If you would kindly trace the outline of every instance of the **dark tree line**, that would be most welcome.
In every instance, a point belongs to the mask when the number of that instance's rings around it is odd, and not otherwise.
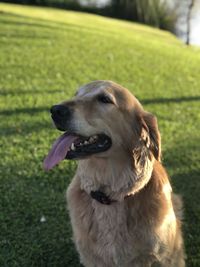
[[[114,17],[143,23],[151,25],[162,29],[166,29],[174,32],[174,22],[176,18],[173,11],[169,9],[169,8],[165,1],[161,0],[111,0],[109,4],[106,6],[99,8],[95,5],[96,0],[87,0],[90,4],[89,6],[82,6],[80,0],[4,0],[4,2],[17,3],[32,5],[50,6],[69,9],[77,10],[81,10],[94,13],[100,14],[106,16]]]
[[[170,6],[168,1],[166,0],[112,0],[111,3],[112,8],[113,12],[113,15],[121,18],[135,21],[151,25],[155,27],[168,30],[174,32],[175,30],[175,24],[177,19],[177,15],[174,9]]]
[[[73,6],[78,8],[79,6],[79,5],[78,1],[74,0],[75,1],[71,0],[3,0],[3,2],[12,3],[28,5],[32,5],[47,6],[53,6],[63,8],[65,8]]]
[[[191,0],[188,6],[187,19],[186,23],[187,27],[186,34],[186,44],[189,45],[190,43],[190,37],[191,27],[190,23],[191,19],[192,10],[194,6],[195,2],[195,0]]]

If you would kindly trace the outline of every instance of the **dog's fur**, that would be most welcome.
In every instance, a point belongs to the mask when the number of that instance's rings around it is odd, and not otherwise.
[[[61,103],[72,107],[73,113],[71,124],[74,131],[82,136],[89,136],[103,132],[112,138],[112,147],[105,152],[93,155],[79,161],[77,171],[67,191],[67,200],[73,231],[75,244],[80,256],[82,264],[87,267],[166,267],[184,267],[185,263],[181,230],[181,201],[179,197],[173,194],[167,174],[161,163],[161,141],[156,119],[152,114],[146,112],[136,98],[126,89],[110,81],[96,81],[82,87],[71,101]],[[91,191],[101,190],[112,199],[117,200],[109,205],[101,204],[90,196]],[[100,103],[96,100],[97,94],[107,92],[112,98],[114,104],[106,104]]]

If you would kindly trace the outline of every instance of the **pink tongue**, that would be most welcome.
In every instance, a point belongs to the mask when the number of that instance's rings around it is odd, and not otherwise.
[[[43,166],[45,170],[49,170],[51,169],[61,161],[64,160],[71,145],[76,138],[77,140],[77,136],[66,134],[68,133],[65,133],[59,137],[54,143],[49,153],[45,159],[43,163]]]

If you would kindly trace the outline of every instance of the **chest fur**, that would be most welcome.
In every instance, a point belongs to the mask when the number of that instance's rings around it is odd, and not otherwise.
[[[137,241],[137,233],[134,232],[134,223],[137,229],[136,221],[131,221],[131,228],[129,228],[129,221],[130,219],[128,213],[127,206],[125,202],[119,203],[115,203],[111,205],[103,205],[95,200],[92,200],[92,204],[91,208],[93,209],[92,215],[90,218],[90,222],[87,226],[88,238],[95,242],[87,242],[92,244],[91,249],[96,254],[105,259],[108,264],[109,261],[110,266],[126,266],[134,258],[138,257],[138,252],[137,248],[139,244]]]

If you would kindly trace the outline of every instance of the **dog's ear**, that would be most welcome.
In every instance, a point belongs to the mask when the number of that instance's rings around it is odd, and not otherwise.
[[[160,161],[161,155],[161,147],[160,134],[158,128],[157,121],[156,117],[149,113],[143,111],[138,115],[136,117],[136,123],[134,128],[136,139],[134,140],[132,153],[134,165],[134,169],[137,176],[137,180],[143,181],[141,185],[150,178],[152,172],[153,164],[153,159]]]
[[[140,137],[142,141],[143,139],[144,145],[148,148],[155,158],[156,160],[160,161],[161,159],[161,139],[160,134],[158,128],[157,120],[155,116],[150,113],[146,112],[145,112],[141,115],[140,116],[140,122],[141,128]]]

